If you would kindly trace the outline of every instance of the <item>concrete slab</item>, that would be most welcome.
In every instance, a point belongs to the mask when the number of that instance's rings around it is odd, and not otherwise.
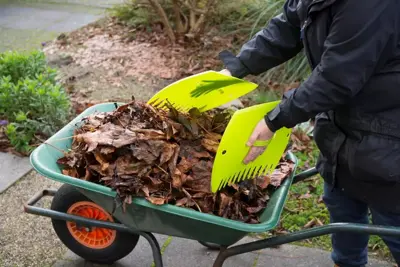
[[[29,158],[25,157],[19,157],[9,153],[4,153],[0,152],[0,194],[17,181],[21,177],[28,173],[32,168],[29,161]]]
[[[333,264],[330,259],[330,253],[326,251],[322,250],[290,245],[284,245],[277,249],[263,250],[259,252],[259,258],[256,267],[279,267],[284,266],[309,267],[311,266],[316,267],[333,267]],[[367,266],[380,267],[393,267],[393,264],[386,262],[377,260],[370,258]]]
[[[72,31],[86,25],[99,19],[105,15],[105,8],[113,4],[122,2],[122,0],[102,1],[100,4],[95,1],[70,1],[66,0],[46,1],[34,1],[26,0],[22,1],[8,0],[0,0],[0,52],[11,50],[15,50],[19,51],[37,49],[41,48],[41,43],[55,38],[58,34]]]
[[[120,4],[124,2],[124,0],[13,0],[14,2],[21,3],[32,3],[36,4],[41,3],[50,4],[48,3],[59,4],[81,5],[92,7],[107,8],[111,7],[116,4]],[[6,0],[1,0],[4,1]]]
[[[153,262],[152,252],[150,246],[145,239],[141,237],[136,247],[129,255],[117,262],[112,265],[101,265],[104,267],[108,266],[113,267],[123,267],[127,266],[132,267],[143,267],[145,266],[150,267]],[[64,256],[62,260],[56,262],[52,267],[99,267],[100,265],[91,263],[84,260],[69,250]],[[156,237],[161,247],[167,242],[168,245],[170,238],[167,236],[161,235],[157,235]]]
[[[235,267],[283,267],[307,267],[311,266],[316,267],[332,267],[333,265],[330,259],[330,253],[326,251],[315,249],[288,245],[284,245],[277,249],[267,249],[235,256],[230,258],[225,262],[224,266]],[[173,237],[169,239],[165,236],[155,235],[160,242],[160,246],[164,246],[163,261],[165,267],[199,267],[212,266],[218,254],[217,252],[208,250],[196,241]],[[137,246],[131,254],[112,265],[102,265],[100,266],[121,267],[150,267],[152,263],[152,257],[150,247],[142,237]],[[52,267],[95,267],[101,265],[96,265],[86,262],[71,252],[67,252],[62,259],[55,263]],[[387,262],[371,259],[368,266],[381,267],[391,267],[394,265]],[[247,243],[257,239],[249,238],[245,238],[236,244]]]
[[[46,31],[55,32],[68,32],[88,24],[101,18],[103,16],[101,15],[97,15],[81,13],[70,13],[66,18],[62,20],[56,21],[49,26],[45,28]]]
[[[48,9],[10,5],[5,5],[0,8],[0,26],[6,28],[21,30],[31,29],[32,30],[43,30],[55,32],[59,32],[70,31],[85,25],[100,18],[101,16],[83,12],[73,12],[55,9]]]

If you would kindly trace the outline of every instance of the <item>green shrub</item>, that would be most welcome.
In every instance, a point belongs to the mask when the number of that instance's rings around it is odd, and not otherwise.
[[[282,12],[285,1],[283,0],[243,0],[240,2],[235,2],[235,4],[241,3],[241,6],[246,10],[241,17],[238,17],[237,12],[232,12],[229,6],[221,6],[220,11],[221,15],[224,9],[229,14],[236,14],[230,19],[223,15],[224,21],[219,22],[224,24],[228,34],[236,33],[239,31],[247,35],[247,39],[251,38],[260,30],[267,25],[272,18]],[[270,70],[260,76],[258,82],[261,83],[266,84],[271,81],[286,84],[304,80],[310,73],[310,68],[306,57],[302,51],[298,55],[285,63]],[[242,44],[241,42],[236,48],[239,49]],[[243,42],[247,40],[240,40]],[[237,29],[235,30],[229,30],[230,29]]]
[[[156,15],[152,13],[150,9],[142,7],[139,2],[135,0],[131,0],[126,3],[116,5],[109,9],[108,10],[109,14],[117,18],[121,21],[132,27],[137,27],[141,26],[148,27],[157,19]]]
[[[10,76],[12,82],[17,83],[20,79],[25,77],[34,78],[39,74],[47,73],[48,77],[47,78],[53,82],[55,82],[56,71],[47,67],[44,53],[40,51],[34,51],[28,54],[24,54],[13,51],[9,51],[4,53],[0,54],[0,77]]]
[[[0,58],[5,64],[0,66],[0,72],[2,76],[0,78],[0,117],[5,117],[10,122],[5,131],[12,145],[19,151],[25,153],[30,153],[32,149],[31,145],[36,135],[44,138],[49,137],[61,128],[68,120],[70,113],[70,105],[68,97],[61,86],[56,81],[56,70],[47,67],[45,58],[43,52],[34,52],[31,54],[25,55],[14,52],[10,53],[0,54]]]

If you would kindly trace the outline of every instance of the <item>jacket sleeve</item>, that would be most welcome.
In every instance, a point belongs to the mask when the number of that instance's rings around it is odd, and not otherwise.
[[[282,13],[275,17],[269,22],[268,26],[260,31],[249,41],[243,45],[237,57],[228,51],[222,51],[219,56],[225,66],[231,73],[235,77],[242,78],[250,74],[257,75],[262,73],[272,68],[281,64],[290,59],[300,52],[302,48],[302,43],[300,37],[300,22],[296,10],[298,0],[287,0],[284,5]]]
[[[376,69],[386,62],[397,42],[400,2],[396,0],[373,0],[363,1],[362,5],[358,1],[348,0],[343,0],[335,7],[330,32],[324,44],[324,51],[320,62],[307,80],[265,117],[266,122],[271,130],[275,131],[283,127],[291,128],[313,117],[319,113],[329,111],[345,104],[361,90]]]

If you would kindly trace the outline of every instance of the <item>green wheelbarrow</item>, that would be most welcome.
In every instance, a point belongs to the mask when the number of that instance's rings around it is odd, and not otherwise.
[[[34,195],[24,206],[24,211],[31,214],[50,217],[56,234],[66,247],[84,259],[95,263],[110,264],[128,255],[136,246],[141,235],[149,242],[152,250],[155,266],[162,267],[163,265],[160,247],[153,233],[178,237],[195,240],[210,249],[219,250],[219,254],[212,267],[221,267],[227,258],[236,255],[341,231],[368,233],[374,235],[395,235],[400,236],[400,228],[343,223],[336,223],[234,246],[234,244],[250,233],[260,233],[274,229],[278,224],[291,185],[317,174],[315,167],[295,176],[291,175],[284,182],[272,195],[268,204],[261,216],[259,224],[248,224],[168,204],[160,206],[153,205],[145,199],[137,198],[123,212],[121,204],[116,196],[116,192],[105,186],[63,175],[56,161],[64,155],[60,151],[70,149],[72,140],[68,138],[73,135],[74,128],[78,127],[83,118],[95,112],[107,112],[118,108],[118,103],[106,103],[93,106],[86,110],[53,136],[46,141],[51,145],[41,144],[31,155],[31,163],[36,171],[44,176],[64,184],[58,190],[46,189],[41,191]],[[53,197],[50,209],[34,206],[38,201],[45,196]],[[297,165],[297,159],[290,151],[287,156]]]

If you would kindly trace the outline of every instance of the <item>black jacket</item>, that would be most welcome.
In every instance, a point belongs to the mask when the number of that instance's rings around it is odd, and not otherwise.
[[[398,186],[400,194],[400,0],[370,0],[366,1],[344,0],[287,0],[283,9],[283,13],[272,19],[269,24],[242,47],[240,53],[236,56],[227,51],[221,52],[220,57],[233,76],[242,78],[249,74],[258,75],[288,60],[304,50],[312,69],[311,76],[296,89],[286,93],[280,105],[265,117],[267,123],[273,132],[283,127],[291,128],[312,118],[316,120],[314,135],[315,141],[321,151],[317,167],[324,180],[335,186],[337,179],[348,179],[336,176],[338,154],[345,158],[341,164],[347,164],[354,184],[366,183],[385,186]],[[358,194],[365,197],[365,191]]]

